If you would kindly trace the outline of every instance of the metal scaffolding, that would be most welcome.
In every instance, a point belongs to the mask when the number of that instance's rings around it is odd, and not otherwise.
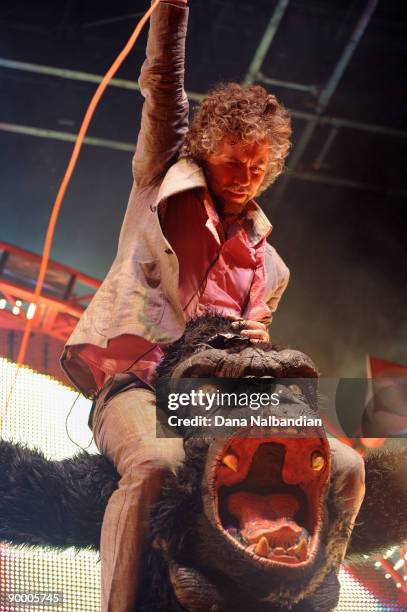
[[[314,115],[307,120],[307,123],[299,141],[296,145],[290,158],[288,164],[288,168],[293,171],[297,170],[300,162],[316,130],[320,123],[324,113],[355,51],[378,4],[378,0],[368,0],[368,1],[342,53],[329,78],[319,94],[316,105],[316,111]],[[273,198],[273,208],[277,207],[281,199],[284,194],[291,176],[296,176],[293,172],[288,172],[279,184]],[[338,127],[335,132],[330,131],[320,156],[323,158],[326,154],[336,136]],[[297,173],[297,177],[304,177],[304,173]],[[353,183],[349,180],[348,184]],[[339,186],[339,182],[335,183]]]
[[[277,206],[284,194],[290,180],[294,179],[394,195],[405,197],[407,193],[404,189],[393,189],[385,185],[378,185],[326,175],[319,172],[341,129],[349,129],[396,138],[407,138],[407,132],[385,126],[354,121],[344,118],[326,116],[326,110],[353,55],[365,32],[371,18],[378,4],[378,0],[368,0],[364,9],[328,80],[322,88],[314,84],[292,82],[265,76],[262,67],[289,6],[289,0],[278,0],[243,81],[246,84],[260,82],[266,85],[276,85],[283,88],[306,92],[315,97],[315,113],[289,108],[291,116],[306,123],[300,139],[294,148],[288,163],[288,171],[274,188],[273,199],[273,209]],[[17,61],[7,58],[0,58],[0,68],[16,71],[24,71],[59,78],[97,84],[103,79],[101,75],[26,62]],[[73,133],[0,121],[0,131],[23,134],[72,142],[76,139]],[[312,165],[314,172],[300,171],[299,166],[305,152],[318,126],[330,126],[329,131]],[[134,151],[134,143],[91,137],[84,142],[93,146],[110,148],[114,150]],[[109,86],[130,90],[139,91],[139,86],[136,81],[114,78]],[[188,91],[188,96],[191,101],[199,102],[204,97],[204,93]]]

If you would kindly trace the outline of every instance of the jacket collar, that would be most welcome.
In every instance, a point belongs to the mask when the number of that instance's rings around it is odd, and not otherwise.
[[[198,188],[203,188],[207,189],[206,179],[203,170],[198,164],[191,160],[186,158],[182,158],[169,168],[161,184],[158,194],[158,204],[162,201],[172,196],[185,191]]]
[[[157,204],[168,198],[182,192],[199,188],[204,190],[209,195],[209,193],[205,176],[203,169],[193,160],[186,158],[182,158],[171,166],[167,172],[161,184],[158,194]],[[267,237],[271,232],[273,228],[266,215],[257,203],[252,199],[246,207],[244,216],[239,221],[244,228],[249,241],[254,246]],[[211,197],[205,197],[205,208],[209,219],[215,226],[219,221],[219,217]]]

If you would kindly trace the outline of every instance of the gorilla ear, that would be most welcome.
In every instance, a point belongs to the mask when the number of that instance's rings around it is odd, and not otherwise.
[[[407,448],[399,450],[370,451],[365,457],[366,481],[366,494],[355,524],[348,550],[346,555],[360,555],[381,552],[392,546],[403,544],[407,539]]]

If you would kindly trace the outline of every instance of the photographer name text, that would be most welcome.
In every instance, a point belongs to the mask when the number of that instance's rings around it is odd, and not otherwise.
[[[275,415],[262,416],[256,415],[250,415],[250,418],[244,417],[229,418],[221,415],[216,415],[212,417],[200,415],[192,417],[179,417],[175,415],[168,416],[168,425],[172,427],[246,427],[279,427],[283,428],[290,427],[322,427],[322,418],[310,418],[302,415],[296,418],[289,418],[279,417]]]

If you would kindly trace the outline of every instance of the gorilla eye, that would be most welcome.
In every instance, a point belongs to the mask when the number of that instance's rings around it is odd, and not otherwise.
[[[219,390],[217,386],[213,384],[209,383],[205,383],[199,387],[199,390],[203,392],[205,394],[214,394]]]
[[[293,394],[298,395],[303,395],[303,393],[301,387],[297,384],[291,384],[290,383],[289,388],[293,393]]]
[[[311,456],[311,466],[314,471],[320,471],[324,468],[325,464],[325,459],[321,452],[319,451],[314,451]]]

